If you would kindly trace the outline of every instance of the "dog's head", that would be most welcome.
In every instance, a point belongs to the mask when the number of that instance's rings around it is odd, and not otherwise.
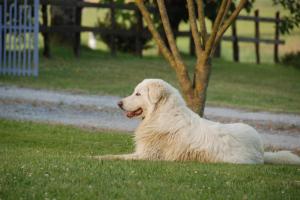
[[[120,108],[124,110],[126,113],[127,117],[131,118],[140,116],[139,117],[143,118],[145,117],[154,111],[158,104],[159,104],[166,101],[165,100],[169,97],[170,93],[170,88],[169,84],[162,80],[158,79],[145,79],[145,80],[138,84],[131,95],[122,99],[118,104]]]

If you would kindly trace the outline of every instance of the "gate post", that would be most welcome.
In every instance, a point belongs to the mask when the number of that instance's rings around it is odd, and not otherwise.
[[[38,41],[39,25],[39,0],[34,0],[34,65],[34,76],[38,76],[38,66],[39,58],[38,45]]]

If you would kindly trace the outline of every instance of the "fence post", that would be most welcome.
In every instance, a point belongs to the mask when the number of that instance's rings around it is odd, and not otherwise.
[[[50,47],[49,34],[46,30],[42,35],[43,35],[44,48],[43,52],[43,56],[47,58],[50,58]],[[42,12],[42,18],[44,29],[45,30],[47,29],[48,25],[48,16],[47,5],[45,4],[43,4],[41,8]]]
[[[239,50],[238,39],[237,35],[236,22],[233,22],[232,27],[231,25],[232,31],[232,37],[233,53],[233,59],[235,62],[239,62]]]
[[[217,45],[216,43],[216,48],[214,53],[214,57],[216,58],[220,58],[221,56],[221,45],[222,41],[221,39]]]
[[[135,11],[137,19],[136,33],[135,40],[135,54],[139,56],[142,56],[142,51],[143,49],[142,44],[143,28],[143,21],[142,16],[138,9],[135,9]]]
[[[110,43],[111,50],[111,54],[114,55],[116,54],[116,47],[114,34],[116,22],[115,21],[115,5],[114,0],[111,0],[110,3],[111,17],[110,15],[111,24]]]
[[[260,48],[259,41],[260,43],[259,27],[259,10],[255,10],[255,47],[256,59],[256,63],[259,64],[260,64],[260,51],[259,46]]]
[[[77,57],[79,57],[80,53],[81,34],[80,30],[79,29],[76,33],[75,31],[74,44],[73,48],[74,54]],[[75,12],[75,26],[80,28],[81,26],[81,19],[82,13],[81,15],[82,8],[77,6],[76,5]]]
[[[280,12],[278,11],[276,12],[275,21],[276,19],[275,24],[275,36],[274,51],[274,62],[277,63],[279,62],[279,57],[278,53],[279,55],[278,49],[279,51],[279,32],[280,16]]]

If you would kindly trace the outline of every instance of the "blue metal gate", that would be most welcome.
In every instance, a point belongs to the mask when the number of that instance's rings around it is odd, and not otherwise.
[[[0,74],[23,76],[38,75],[38,43],[39,21],[39,0],[0,0]]]

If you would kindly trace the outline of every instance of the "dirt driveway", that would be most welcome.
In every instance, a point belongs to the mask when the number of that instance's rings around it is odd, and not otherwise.
[[[67,124],[77,126],[89,128],[111,130],[126,133],[132,133],[138,124],[138,120],[128,120],[121,111],[117,108],[116,104],[120,97],[110,96],[83,95],[43,90],[38,90],[8,86],[0,86],[0,118],[20,120],[26,120],[53,123]],[[256,127],[261,134],[264,140],[266,146],[271,146],[278,148],[300,149],[300,115],[284,114],[261,112],[252,112],[243,110],[215,107],[208,106],[205,111],[205,117],[214,121],[227,122],[244,122]]]

